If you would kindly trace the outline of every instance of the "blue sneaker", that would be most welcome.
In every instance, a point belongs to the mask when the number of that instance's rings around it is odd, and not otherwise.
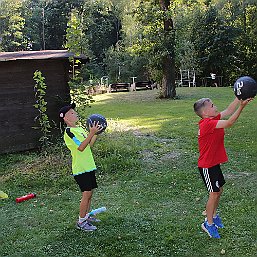
[[[204,231],[208,233],[208,235],[212,238],[220,238],[220,236],[218,232],[218,230],[215,224],[213,224],[209,226],[206,220],[201,226]]]
[[[213,218],[213,221],[215,225],[219,228],[224,228],[224,226],[221,219],[219,215],[217,213],[216,217]]]

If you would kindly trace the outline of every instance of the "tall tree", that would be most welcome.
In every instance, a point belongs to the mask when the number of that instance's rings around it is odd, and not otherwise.
[[[25,50],[26,48],[26,43],[24,39],[23,29],[24,29],[25,20],[21,15],[22,0],[4,0],[0,2],[0,50],[5,51],[14,51]]]
[[[173,21],[170,15],[169,9],[171,2],[170,0],[159,0],[160,6],[163,13],[163,19],[164,35],[163,39],[164,41],[163,43],[165,51],[162,58],[162,67],[163,75],[161,93],[161,97],[166,98],[175,97],[176,95],[175,84],[175,33]]]
[[[240,75],[248,75],[253,76],[257,80],[257,40],[256,36],[257,30],[257,6],[256,2],[252,3],[254,1],[242,1],[240,15],[237,19],[240,23],[241,34],[239,38],[239,52],[241,53],[239,66],[240,68]]]
[[[87,48],[88,46],[88,40],[84,32],[83,15],[80,14],[78,10],[74,9],[73,8],[70,15],[70,19],[67,25],[66,34],[66,39],[65,48],[67,48],[77,55],[84,54],[89,55]]]
[[[107,52],[109,48],[115,46],[117,42],[120,38],[120,30],[121,28],[119,19],[116,15],[114,10],[116,7],[112,5],[110,1],[92,1],[84,3],[81,13],[80,11],[80,16],[83,21],[81,25],[84,40],[87,42],[87,47],[88,51],[86,53],[90,58],[90,62],[87,66],[88,77],[96,77],[100,78],[106,75],[106,63],[104,62]]]
[[[130,46],[128,49],[132,52],[137,52],[138,55],[145,55],[148,59],[148,69],[152,76],[152,79],[157,80],[161,83],[161,87],[160,98],[173,98],[176,96],[175,81],[175,31],[172,16],[171,3],[173,2],[169,0],[147,0],[145,1],[140,1],[134,12],[132,12],[138,24],[135,28],[138,33],[133,35],[137,37],[137,39],[130,40]]]
[[[61,49],[64,47],[65,37],[68,19],[69,19],[69,15],[72,9],[77,7],[78,9],[82,4],[82,2],[77,0],[78,1],[72,0],[52,0],[48,3],[47,3],[43,9],[44,13],[44,21],[45,39],[45,48],[48,49]]]
[[[83,0],[59,0],[61,1],[53,0],[23,0],[23,16],[26,22],[25,27],[26,38],[30,43],[32,50],[55,49],[63,49],[65,41],[65,39],[67,24],[72,9],[76,8],[79,10],[81,9],[85,1]]]
[[[23,9],[22,13],[25,20],[25,25],[24,30],[26,39],[28,43],[29,49],[30,50],[41,50],[45,48],[45,41],[44,22],[43,11],[46,4],[44,1],[36,0],[32,1],[28,0],[25,0],[23,4]]]

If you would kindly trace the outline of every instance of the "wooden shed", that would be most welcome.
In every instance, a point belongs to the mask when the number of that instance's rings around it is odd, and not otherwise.
[[[33,51],[11,52],[0,52],[0,121],[1,119],[0,134],[1,139],[0,146],[0,154],[28,150],[39,147],[39,139],[41,136],[40,130],[33,129],[36,125],[34,119],[38,114],[38,110],[34,108],[35,100],[34,90],[35,82],[33,76],[35,71],[39,70],[45,78],[45,82],[47,86],[46,94],[45,98],[47,102],[47,113],[49,120],[54,121],[58,124],[59,120],[58,111],[64,102],[69,102],[70,99],[68,83],[70,66],[69,58],[74,55],[66,50],[47,50],[45,51]]]

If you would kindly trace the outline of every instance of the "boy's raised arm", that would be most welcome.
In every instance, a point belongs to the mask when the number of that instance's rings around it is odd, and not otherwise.
[[[94,135],[91,140],[90,143],[91,148],[94,144],[97,138],[97,135]]]
[[[232,115],[236,110],[237,107],[240,102],[241,101],[237,99],[239,98],[235,98],[225,110],[221,112],[221,119],[228,116]]]
[[[240,105],[236,111],[232,114],[228,120],[219,120],[216,126],[216,128],[228,128],[232,126],[237,120],[245,106],[251,101],[252,101],[252,98],[250,98],[243,101],[243,100],[240,101],[239,99]]]
[[[82,142],[78,148],[78,150],[82,152],[87,146],[89,143],[91,146],[91,142],[93,139],[93,141],[92,145],[95,141],[96,139],[96,137],[94,137],[96,133],[100,131],[103,128],[97,123],[99,122],[92,124],[92,127],[90,127],[90,131],[86,139]]]

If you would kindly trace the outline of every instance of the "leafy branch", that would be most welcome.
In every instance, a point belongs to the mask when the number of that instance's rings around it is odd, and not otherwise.
[[[36,83],[34,87],[36,103],[33,106],[37,109],[39,114],[35,117],[35,121],[39,123],[39,127],[33,127],[36,129],[40,129],[42,133],[42,135],[39,139],[42,149],[44,149],[48,146],[50,145],[50,141],[51,125],[47,113],[46,115],[47,107],[47,103],[45,99],[46,92],[47,86],[45,82],[45,78],[42,75],[41,71],[35,70],[33,78]]]

